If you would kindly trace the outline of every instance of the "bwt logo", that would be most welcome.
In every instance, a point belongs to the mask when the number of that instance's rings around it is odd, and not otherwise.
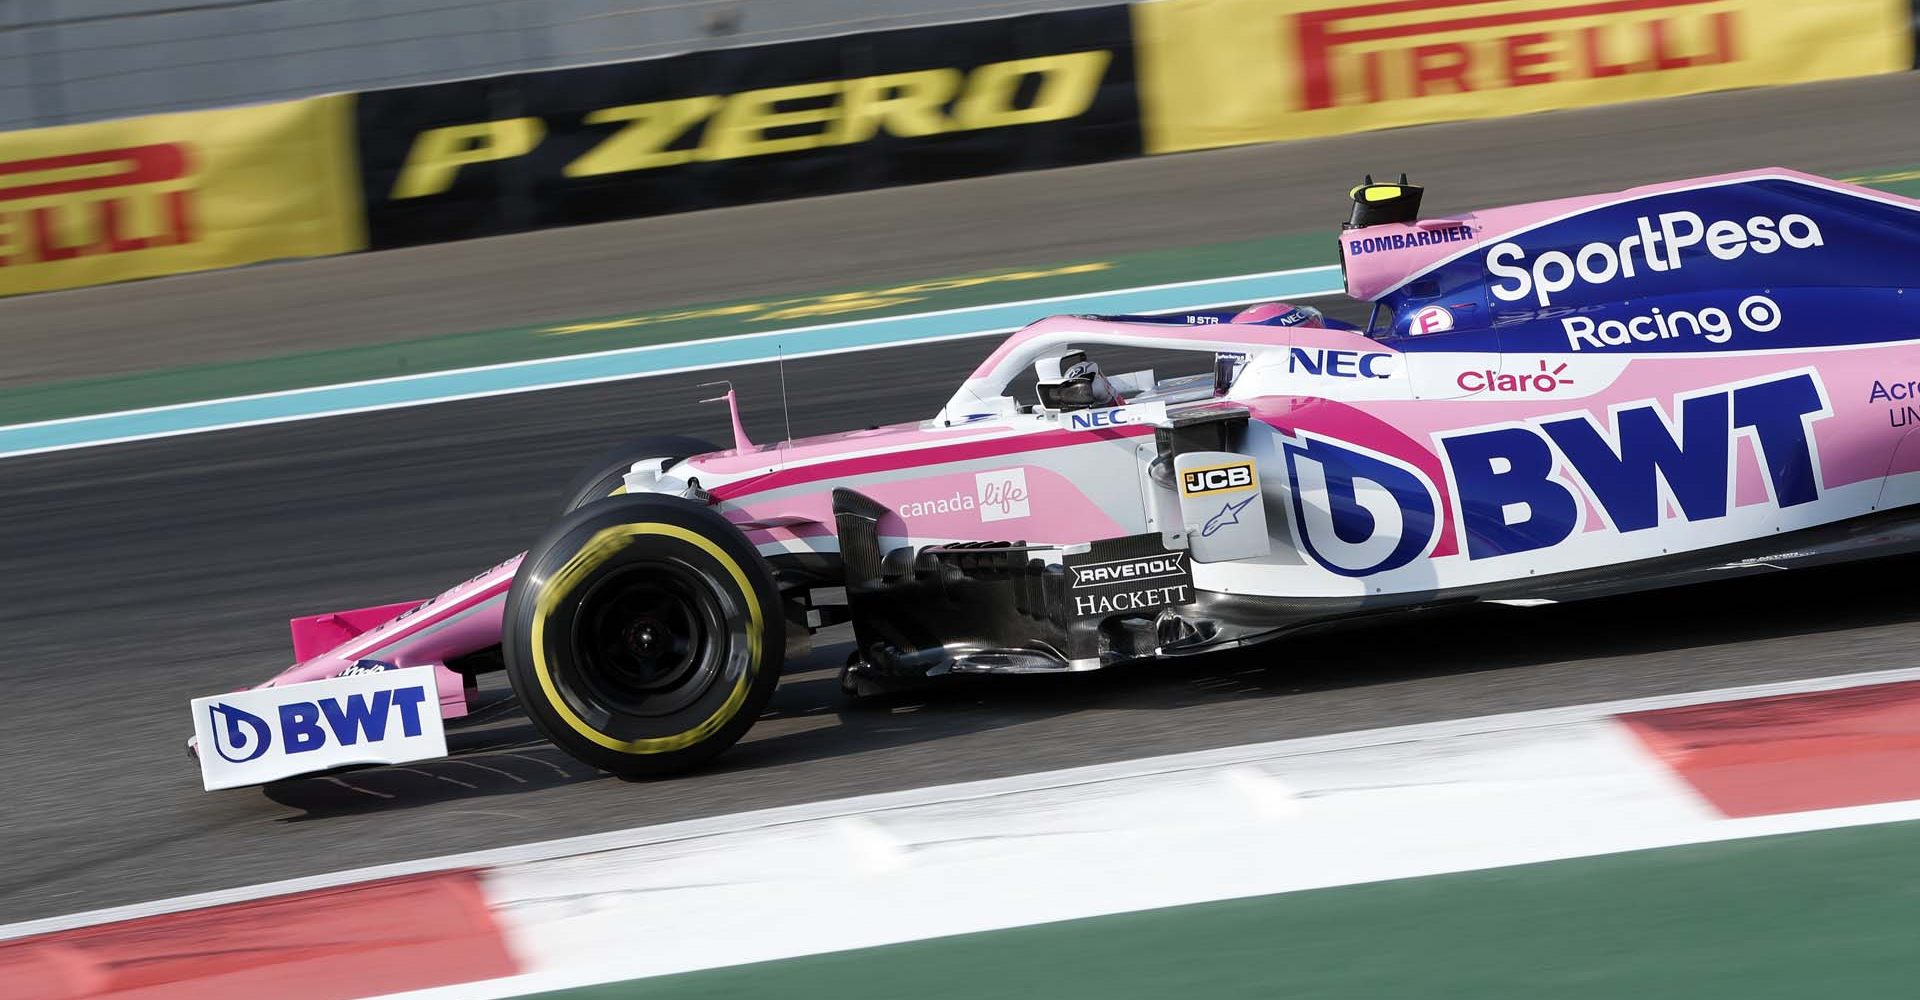
[[[1293,514],[1291,520],[1296,544],[1325,569],[1343,576],[1356,577],[1385,572],[1404,566],[1429,552],[1437,540],[1439,500],[1435,488],[1419,470],[1392,457],[1346,443],[1338,443],[1302,433],[1298,442],[1284,442]]]
[[[1611,529],[1621,533],[1658,527],[1669,507],[1688,523],[1725,517],[1733,504],[1735,441],[1748,436],[1757,449],[1772,502],[1780,509],[1813,502],[1820,496],[1819,462],[1811,424],[1831,413],[1823,387],[1811,371],[1754,383],[1714,389],[1680,397],[1672,420],[1652,401],[1614,408],[1609,422],[1585,413],[1446,436],[1440,439],[1458,496],[1466,552],[1472,560],[1557,546],[1581,528],[1586,494]],[[1564,463],[1578,491],[1555,473]]]
[[[0,216],[0,230],[8,234],[0,253],[0,267],[62,261],[86,255],[122,253],[189,243],[196,238],[193,192],[189,178],[191,164],[187,147],[179,142],[147,145],[0,162]]]
[[[1603,23],[1594,23],[1592,3],[1573,3],[1517,9],[1511,2],[1455,0],[1445,4],[1371,4],[1334,7],[1302,13],[1294,18],[1296,52],[1282,55],[1299,66],[1300,110],[1587,79],[1596,79],[1730,63],[1738,59],[1735,12],[1693,10],[1700,0],[1664,0],[1618,5]],[[1445,6],[1447,11],[1423,22],[1395,12],[1411,7],[1429,9]],[[1463,32],[1481,32],[1480,37],[1460,38]]]
[[[279,706],[274,721],[219,702],[208,706],[215,753],[228,762],[238,764],[258,759],[272,749],[277,732],[284,754],[292,755],[321,749],[329,745],[354,746],[361,742],[376,743],[390,738],[393,723],[397,721],[402,735],[413,738],[422,735],[422,708],[428,697],[424,687],[414,686],[363,694],[288,703]]]
[[[1589,502],[1614,533],[1641,531],[1675,521],[1690,523],[1726,517],[1733,506],[1737,441],[1752,441],[1773,506],[1787,508],[1818,501],[1822,474],[1812,425],[1833,412],[1814,372],[1803,371],[1754,382],[1718,387],[1678,397],[1672,419],[1652,400],[1612,408],[1606,419],[1585,412],[1439,435],[1456,505],[1463,548],[1470,561],[1529,552],[1562,544],[1581,530]],[[1429,553],[1438,540],[1438,493],[1422,471],[1388,455],[1302,433],[1297,440],[1284,440],[1296,544],[1321,566],[1337,574],[1356,577],[1388,572]]]

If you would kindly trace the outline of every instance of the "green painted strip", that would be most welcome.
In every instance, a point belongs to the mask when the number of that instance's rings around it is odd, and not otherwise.
[[[606,1000],[647,997],[815,1000],[1046,997],[1061,1000],[1169,1000],[1173,998],[1419,998],[1423,1000],[1619,1000],[1628,996],[1757,1000],[1914,995],[1920,980],[1920,823],[1898,823],[1718,843],[1222,902],[1029,927],[541,994],[547,1000]],[[744,915],[732,933],[779,934]]]
[[[817,294],[705,304],[644,313],[427,338],[406,341],[0,390],[0,425],[47,420],[495,364],[769,331],[832,322],[878,318],[1334,263],[1332,234],[1295,235],[1184,249],[1158,250],[1045,267],[1004,269],[973,275],[845,289]],[[584,332],[555,333],[570,326],[597,326]]]
[[[811,295],[708,303],[619,316],[609,316],[263,358],[231,363],[197,365],[96,379],[74,380],[0,390],[0,426],[488,365],[729,336],[836,321],[893,317],[968,307],[1335,263],[1333,233],[1323,231],[1190,247],[1153,250],[1043,266],[1005,268],[973,275],[947,276],[880,286],[852,286]],[[1920,198],[1920,167],[1877,170],[1849,180]]]
[[[1845,178],[1850,182],[1886,191],[1907,197],[1920,198],[1920,167],[1906,167],[1896,169],[1882,170],[1863,175]]]
[[[931,313],[780,329],[763,334],[720,337],[595,353],[531,359],[500,364],[185,403],[0,427],[0,457],[273,423],[535,391],[552,388],[773,361],[778,355],[793,359],[1013,331],[1047,313],[1156,313],[1196,307],[1333,294],[1339,290],[1337,267],[1325,266],[980,306]]]

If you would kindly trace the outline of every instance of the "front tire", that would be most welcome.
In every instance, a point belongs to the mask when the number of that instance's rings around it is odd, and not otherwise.
[[[567,487],[567,497],[561,513],[567,513],[594,501],[625,493],[624,477],[635,462],[651,458],[669,458],[678,461],[693,455],[709,453],[718,450],[714,445],[696,438],[676,435],[658,435],[638,439],[608,450],[586,466]]]
[[[681,499],[654,495],[622,495],[590,503],[565,516],[528,552],[509,591],[503,619],[503,651],[510,683],[537,728],[558,746],[585,763],[622,776],[660,776],[703,764],[738,740],[761,714],[777,683],[784,654],[785,625],[778,592],[769,569],[739,531],[712,509]]]

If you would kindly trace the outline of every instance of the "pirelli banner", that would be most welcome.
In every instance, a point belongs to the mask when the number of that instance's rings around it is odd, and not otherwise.
[[[359,198],[349,130],[348,97],[333,97],[0,133],[0,296],[232,266],[271,259],[343,253],[362,246]]]
[[[359,96],[356,124],[371,245],[384,248],[761,201],[1107,160],[1141,153],[1129,9],[1119,5],[686,54],[680,56],[365,92]]]
[[[1905,70],[1913,58],[1909,0],[1391,0],[1382,3],[1327,0],[1144,0],[1134,6],[1147,150],[1167,152],[1593,105],[1734,88],[1785,84]]]

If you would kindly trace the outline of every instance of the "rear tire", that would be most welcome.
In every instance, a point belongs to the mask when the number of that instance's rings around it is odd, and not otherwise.
[[[635,462],[652,458],[671,458],[677,461],[691,456],[720,450],[715,446],[697,438],[674,435],[661,435],[638,439],[609,450],[593,461],[570,483],[562,513],[568,513],[588,503],[611,496],[624,494],[624,477]]]
[[[535,725],[556,745],[587,764],[623,776],[660,776],[703,764],[738,740],[760,715],[776,687],[784,655],[785,625],[778,591],[768,567],[739,531],[712,509],[681,499],[641,493],[594,501],[568,514],[528,552],[508,593],[503,622],[503,652],[510,683]]]

